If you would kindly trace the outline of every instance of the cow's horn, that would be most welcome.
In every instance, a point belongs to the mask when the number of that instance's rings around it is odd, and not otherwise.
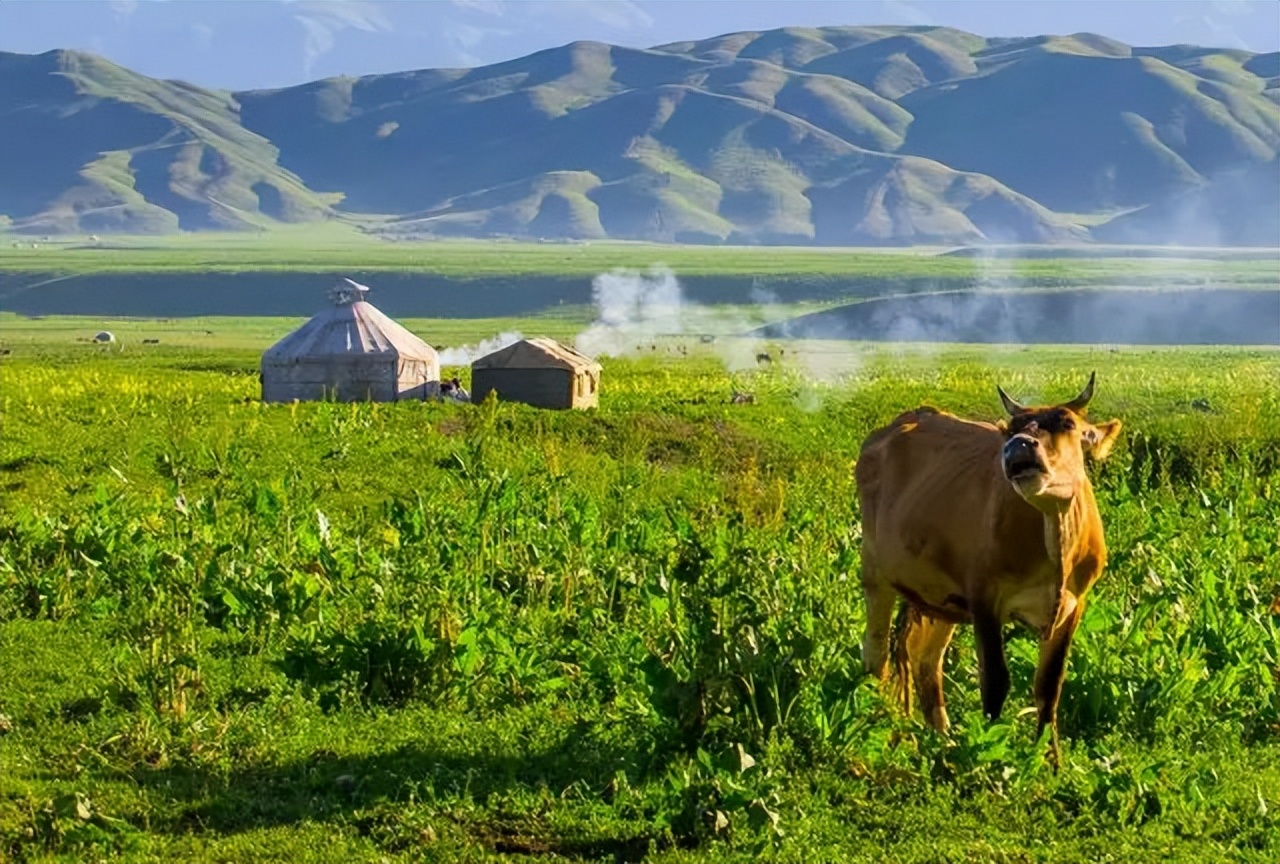
[[[1076,412],[1083,412],[1094,393],[1096,370],[1091,375],[1088,383],[1082,392],[1074,399],[1064,406]]]
[[[1012,416],[1025,412],[1024,407],[1007,395],[1007,393],[997,384],[997,390],[1003,404],[1007,412]]]

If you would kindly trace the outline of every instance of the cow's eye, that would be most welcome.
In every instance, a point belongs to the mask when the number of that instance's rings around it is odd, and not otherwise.
[[[1063,420],[1062,427],[1063,431],[1068,432],[1075,430],[1075,425],[1073,421],[1069,419]]]

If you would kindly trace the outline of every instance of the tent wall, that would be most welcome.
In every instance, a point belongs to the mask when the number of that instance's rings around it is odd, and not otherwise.
[[[398,360],[393,357],[367,358],[331,358],[264,362],[262,369],[262,398],[264,402],[279,402],[330,399],[337,401],[392,401],[429,399],[438,395],[438,373],[432,381],[432,363],[416,360]]]
[[[430,363],[426,361],[410,359],[399,359],[398,364],[397,393],[396,399],[400,401],[419,401],[438,398],[440,385],[438,363]]]
[[[579,407],[575,402],[574,373],[568,370],[552,368],[536,369],[472,368],[471,394],[473,402],[481,402],[492,391],[497,391],[497,398],[506,401],[514,401],[545,408],[561,409]]]
[[[591,370],[580,369],[574,375],[573,403],[571,407],[578,408],[593,408],[599,406],[599,375]]]

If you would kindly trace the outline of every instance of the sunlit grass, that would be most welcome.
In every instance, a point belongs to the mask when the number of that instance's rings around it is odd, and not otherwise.
[[[948,250],[927,248],[887,249],[786,247],[708,247],[601,241],[586,243],[540,243],[454,240],[427,242],[386,242],[338,226],[289,229],[260,234],[205,234],[134,238],[42,242],[34,249],[26,239],[0,245],[0,271],[46,273],[306,271],[322,272],[355,268],[365,271],[411,271],[466,279],[494,275],[592,275],[619,267],[644,269],[661,263],[682,275],[828,276],[960,279],[985,275],[993,265],[1027,280],[1046,282],[1073,278],[1081,285],[1100,281],[1168,279],[1181,283],[1198,280],[1276,283],[1275,260],[1129,258],[1119,249],[1114,257],[1041,257],[1052,250],[1038,249],[1035,257],[994,262],[987,258],[938,254]]]
[[[1275,861],[1280,782],[1279,597],[1280,352],[1248,349],[1140,349],[771,343],[772,365],[726,370],[730,344],[666,340],[632,358],[606,359],[599,411],[551,413],[517,405],[258,403],[257,351],[290,321],[217,322],[217,348],[172,331],[147,352],[132,341],[155,322],[122,322],[125,351],[66,343],[58,320],[13,343],[4,318],[0,338],[13,352],[0,360],[0,712],[8,718],[0,808],[0,854],[16,860],[473,860],[550,855],[587,860],[812,860]],[[1006,721],[991,726],[980,715],[971,635],[961,629],[946,680],[956,728],[949,742],[896,713],[861,669],[858,519],[851,470],[861,438],[900,410],[923,402],[973,417],[998,417],[995,382],[1026,402],[1073,396],[1093,369],[1099,374],[1092,416],[1124,420],[1124,441],[1094,476],[1112,555],[1073,649],[1062,708],[1067,768],[1051,774],[1019,709],[1029,706],[1036,640],[1017,635],[1008,642],[1014,684]],[[481,331],[573,324],[572,320],[472,322]],[[752,391],[755,405],[729,405],[733,389]]]

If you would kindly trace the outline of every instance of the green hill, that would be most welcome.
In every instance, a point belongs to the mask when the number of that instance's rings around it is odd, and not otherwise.
[[[1205,178],[1235,165],[1269,161],[1280,148],[1280,107],[1262,94],[1262,81],[1254,76],[1250,87],[1206,79],[1151,56],[1118,57],[1035,51],[986,74],[913,92],[900,103],[915,116],[902,149],[934,158],[961,169],[986,173],[1052,208],[1080,212],[1139,205],[1201,184]]]
[[[477,69],[440,69],[329,79],[277,90],[231,93],[147,78],[84,53],[0,54],[0,214],[23,232],[158,232],[270,226],[273,222],[366,217],[393,237],[498,236],[561,239],[610,238],[702,243],[875,244],[1087,241],[1159,233],[1162,212],[1185,203],[1222,178],[1274,163],[1280,143],[1280,55],[1188,46],[1134,48],[1092,33],[998,40],[938,27],[831,27],[740,33],[640,50],[582,41]],[[1250,198],[1248,213],[1196,205],[1205,220],[1224,213],[1212,232],[1223,245],[1255,240],[1274,203]],[[1140,210],[1106,228],[1086,229],[1122,210]]]
[[[147,78],[83,52],[56,51],[38,55],[0,54],[0,119],[6,132],[0,138],[0,210],[20,229],[43,233],[66,231],[121,231],[142,233],[219,228],[247,228],[273,221],[305,221],[327,217],[340,195],[318,195],[276,163],[276,147],[241,124],[232,94]]]

